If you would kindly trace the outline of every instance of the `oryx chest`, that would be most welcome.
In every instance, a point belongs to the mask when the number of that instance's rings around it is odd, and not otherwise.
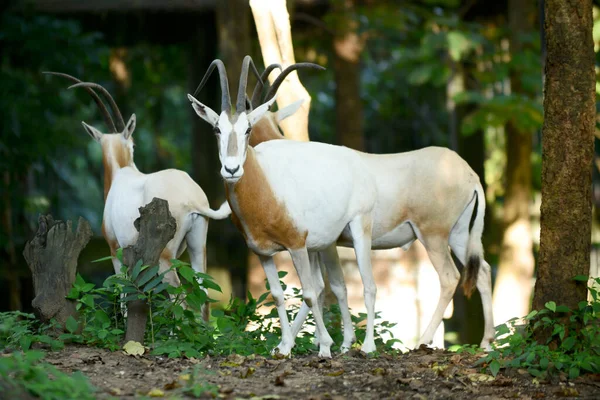
[[[130,168],[123,168],[115,174],[111,187],[106,199],[103,218],[106,234],[109,239],[118,241],[119,247],[125,247],[130,245],[134,245],[138,237],[138,233],[134,226],[134,222],[139,216],[139,207],[144,206],[144,186],[146,179],[144,175]]]

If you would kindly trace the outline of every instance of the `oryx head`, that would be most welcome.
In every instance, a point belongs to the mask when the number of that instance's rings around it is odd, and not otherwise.
[[[188,98],[191,102],[196,114],[213,126],[218,141],[219,153],[221,164],[221,175],[228,183],[236,183],[243,175],[249,139],[253,126],[264,116],[276,99],[276,91],[287,74],[298,68],[309,64],[296,64],[282,72],[269,90],[262,104],[258,104],[263,85],[263,81],[274,68],[281,68],[275,64],[268,67],[261,78],[250,56],[246,56],[243,61],[239,84],[235,113],[232,113],[228,82],[225,67],[221,60],[214,60],[209,67],[193,96],[188,94]],[[216,67],[219,73],[222,95],[220,115],[194,98],[202,88]],[[251,102],[247,99],[246,91],[249,69],[251,67],[258,80]],[[297,110],[298,104],[294,104]],[[311,66],[322,67],[311,64]]]
[[[64,77],[76,83],[68,88],[70,89],[80,87],[85,89],[92,97],[100,109],[110,132],[108,133],[103,133],[96,128],[82,121],[82,124],[87,133],[96,141],[101,144],[103,153],[117,163],[121,167],[133,165],[133,154],[134,146],[132,135],[136,125],[136,117],[133,113],[126,125],[121,113],[115,101],[108,91],[102,86],[98,84],[90,82],[84,82],[70,75],[56,72],[45,72],[43,73]],[[108,102],[115,116],[116,124],[108,109],[95,90],[98,90]]]
[[[246,56],[243,61],[235,113],[232,113],[228,82],[225,67],[221,60],[214,60],[211,64],[194,95],[197,95],[216,66],[219,71],[222,95],[220,115],[208,107],[199,102],[194,96],[187,94],[196,113],[203,119],[213,126],[218,141],[219,155],[221,163],[221,175],[227,182],[235,183],[242,177],[244,170],[243,166],[246,158],[249,136],[253,126],[263,115],[274,101],[275,97],[259,107],[251,111],[247,109],[246,94],[248,71],[251,66],[256,76],[260,79],[259,75],[250,56]]]

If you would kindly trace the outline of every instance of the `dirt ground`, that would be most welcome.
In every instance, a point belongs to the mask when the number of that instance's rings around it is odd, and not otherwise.
[[[281,360],[257,356],[245,357],[234,355],[226,358],[186,359],[172,359],[154,356],[129,356],[120,351],[114,352],[79,346],[70,346],[60,352],[48,353],[46,360],[65,372],[82,371],[99,390],[97,397],[103,399],[113,397],[126,399],[141,396],[174,397],[184,398],[193,396],[183,390],[195,383],[213,391],[200,396],[204,398],[247,399],[377,399],[400,398],[423,399],[544,399],[568,397],[591,399],[600,399],[600,376],[586,376],[569,383],[561,376],[551,382],[535,380],[524,371],[514,371],[493,377],[479,373],[479,369],[474,364],[478,356],[461,355],[441,350],[420,349],[397,357],[386,356],[367,358],[357,350],[324,361],[313,355]]]

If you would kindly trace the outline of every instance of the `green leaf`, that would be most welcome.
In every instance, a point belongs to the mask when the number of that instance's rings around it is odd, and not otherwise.
[[[122,264],[123,262],[123,250],[122,248],[118,248],[116,252],[116,257]]]
[[[84,286],[86,282],[85,281],[79,273],[76,276],[76,278],[74,284],[75,287],[80,288]]]
[[[195,282],[196,280],[195,274],[193,269],[188,266],[180,266],[178,270],[179,275],[180,275],[186,280],[191,283]]]
[[[144,292],[148,292],[155,288],[158,284],[162,282],[163,278],[163,274],[160,274],[150,281],[143,289]]]
[[[547,370],[549,365],[549,359],[545,357],[542,357],[540,361],[540,368],[544,370]]]
[[[131,278],[134,282],[136,280],[138,276],[141,271],[142,265],[143,263],[141,259],[139,260],[138,260],[133,269],[131,274]]]
[[[101,323],[103,327],[107,327],[106,326],[107,323],[109,327],[111,323],[109,316],[102,310],[97,310],[94,315],[96,320]]]
[[[556,312],[567,313],[571,311],[570,308],[565,305],[560,305],[556,307]]]
[[[95,304],[93,295],[87,294],[83,296],[80,301],[87,306],[91,308],[94,308],[94,304]]]
[[[93,263],[101,262],[103,261],[112,260],[113,258],[113,256],[107,256],[105,257],[104,257],[91,261]]]
[[[158,274],[159,266],[157,265],[152,267],[146,269],[141,277],[137,283],[140,287],[144,285]]]
[[[467,51],[471,48],[471,44],[469,39],[464,33],[457,31],[452,31],[447,34],[448,45],[448,49],[450,56],[454,61],[458,62]]]
[[[554,312],[556,311],[556,303],[553,301],[549,301],[551,302],[547,302],[545,305],[546,308]]]
[[[286,271],[278,271],[278,275],[279,279],[281,279],[288,275],[288,272]]]
[[[202,306],[206,301],[206,294],[202,291],[200,291],[196,293],[191,293],[186,296],[186,301],[189,306],[194,309],[198,311],[200,311]]]
[[[32,338],[34,338],[30,335],[26,335],[28,336],[24,336],[19,340],[19,344],[22,350],[25,351],[29,350],[30,347],[32,342]]]
[[[66,298],[71,299],[78,299],[80,294],[79,290],[74,287],[72,288],[71,288]]]
[[[577,281],[586,282],[589,280],[589,276],[585,275],[575,275],[577,276],[573,277],[573,280]]]
[[[532,311],[525,317],[525,320],[530,320],[535,317],[538,313],[537,309]]]
[[[222,293],[222,291],[220,287],[217,283],[210,279],[204,279],[202,283],[202,286],[208,289],[212,289],[221,293]]]
[[[565,350],[571,350],[575,344],[576,342],[576,338],[572,336],[569,336],[563,341],[562,346]]]
[[[573,379],[577,378],[580,374],[580,368],[576,366],[572,366],[569,370],[569,379]]]
[[[140,296],[142,296],[143,299],[143,295],[136,293],[125,296],[120,300],[125,303],[128,302],[138,300],[140,300]]]
[[[163,283],[154,288],[154,293],[157,294],[161,292],[170,286],[171,285],[167,282],[163,282]]]
[[[66,321],[65,326],[67,330],[71,333],[75,333],[78,329],[78,323],[73,316],[69,316]]]
[[[494,360],[489,364],[490,373],[491,372],[494,377],[496,377],[499,371],[501,366],[499,362],[500,361]]]
[[[82,292],[88,292],[95,288],[95,284],[91,283],[85,283],[81,289]]]

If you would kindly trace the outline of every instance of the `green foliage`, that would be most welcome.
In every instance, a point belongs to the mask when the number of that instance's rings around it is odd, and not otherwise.
[[[39,342],[47,344],[53,349],[61,347],[63,342],[74,342],[116,350],[120,348],[123,340],[125,323],[122,312],[128,302],[135,300],[146,300],[150,310],[146,341],[150,346],[152,354],[173,357],[201,357],[205,355],[255,354],[268,356],[281,339],[278,314],[274,307],[266,316],[258,309],[273,307],[267,291],[256,299],[248,292],[248,302],[233,297],[225,309],[212,309],[212,321],[207,324],[202,320],[200,312],[205,302],[212,302],[205,289],[222,290],[209,275],[195,272],[189,264],[172,259],[172,268],[181,278],[181,286],[174,287],[162,282],[165,272],[159,273],[157,266],[145,266],[139,263],[130,270],[123,266],[121,273],[110,277],[98,288],[78,275],[67,297],[76,302],[79,319],[69,318],[65,323],[66,332],[61,334],[57,340],[43,333],[48,327],[39,327],[32,315],[17,313],[0,313],[0,343],[11,349],[29,349],[32,343]],[[331,350],[338,351],[342,339],[340,310],[336,304],[324,309],[324,317],[327,328],[336,343]],[[389,329],[394,326],[385,320],[376,324],[375,341],[379,351],[392,352],[396,340],[383,340],[384,335],[392,336]],[[303,331],[299,334],[293,350],[295,354],[305,354],[316,351],[316,346],[312,343],[313,335]],[[366,313],[352,316],[358,341],[364,341]],[[295,300],[296,306],[288,307],[288,318],[292,321],[297,315],[301,298],[301,291],[295,288],[293,296],[285,301]],[[309,315],[305,326],[314,326],[314,319]],[[280,279],[285,276],[286,272],[279,272]]]
[[[60,340],[57,340],[46,333],[50,327],[39,323],[33,314],[28,314],[16,311],[17,312],[6,312],[0,313],[0,348],[7,350],[17,350],[15,349],[29,350],[33,344],[43,344],[48,346],[53,350],[63,349],[64,345]]]
[[[76,372],[71,375],[65,374],[51,365],[41,362],[45,353],[38,351],[30,351],[23,353],[15,352],[8,356],[0,358],[0,392],[3,393],[3,398],[20,398],[24,391],[37,398],[48,400],[79,399],[83,400],[95,398],[94,393],[95,389],[83,374]]]
[[[494,376],[503,368],[525,368],[533,376],[545,378],[564,372],[571,380],[583,373],[600,373],[600,294],[597,288],[600,283],[600,278],[595,278],[595,284],[589,288],[592,298],[591,302],[583,301],[579,303],[578,309],[572,310],[563,305],[558,305],[552,301],[546,303],[544,310],[534,310],[525,317],[526,325],[518,326],[515,319],[497,327],[497,339],[494,350],[478,361]],[[588,281],[588,276],[577,276],[575,280]],[[539,342],[540,337],[546,337],[544,342]]]

